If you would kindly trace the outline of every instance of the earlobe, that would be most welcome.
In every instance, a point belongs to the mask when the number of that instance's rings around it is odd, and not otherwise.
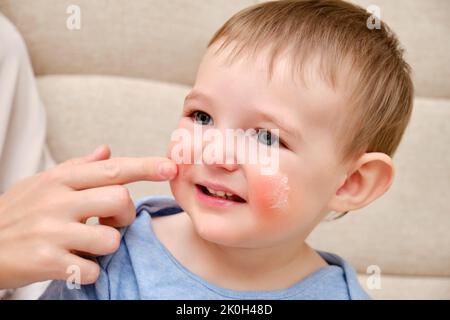
[[[352,172],[349,172],[346,179],[336,191],[331,200],[328,207],[331,211],[342,212],[354,210],[364,207],[385,193],[392,184],[394,176],[394,167],[391,159],[387,154],[376,152],[371,152],[363,155],[358,159],[352,169]]]

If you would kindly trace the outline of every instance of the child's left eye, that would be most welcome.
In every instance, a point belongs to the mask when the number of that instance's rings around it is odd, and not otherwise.
[[[277,142],[279,142],[279,137],[276,135],[271,133],[269,130],[265,129],[259,129],[258,132],[258,141],[266,145],[270,146]]]

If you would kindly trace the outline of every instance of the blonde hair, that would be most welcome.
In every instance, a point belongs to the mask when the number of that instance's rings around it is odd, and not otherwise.
[[[397,148],[411,116],[413,100],[413,86],[410,76],[410,68],[403,58],[403,52],[396,37],[386,24],[380,21],[380,29],[369,29],[367,25],[371,15],[362,8],[346,2],[337,0],[307,1],[283,0],[263,3],[246,8],[233,16],[217,31],[208,44],[208,49],[214,44],[220,44],[214,53],[223,52],[225,48],[232,47],[229,57],[231,61],[244,55],[253,57],[264,49],[269,48],[269,56],[268,73],[271,78],[274,65],[281,54],[288,53],[292,66],[293,75],[301,73],[309,59],[319,56],[322,73],[334,87],[344,72],[343,66],[348,65],[349,69],[345,82],[351,92],[348,104],[350,109],[344,123],[336,133],[342,142],[339,151],[343,162],[354,159],[366,152],[380,152],[392,156]]]

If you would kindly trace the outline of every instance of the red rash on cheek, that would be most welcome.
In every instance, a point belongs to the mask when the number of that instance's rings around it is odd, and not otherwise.
[[[255,212],[257,214],[264,217],[271,217],[278,214],[286,212],[288,208],[289,192],[288,177],[282,174],[270,175],[265,176],[260,174],[259,173],[252,174],[251,180],[249,182],[249,189],[248,191],[250,204]]]
[[[266,179],[258,178],[253,181],[249,186],[249,197],[252,208],[254,208],[254,212],[261,216],[266,216],[271,215],[271,210],[270,208],[272,204],[272,198],[269,191],[270,185]]]

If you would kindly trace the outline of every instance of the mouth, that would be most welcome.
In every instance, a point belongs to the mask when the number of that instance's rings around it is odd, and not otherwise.
[[[246,201],[241,197],[227,189],[220,187],[212,188],[212,187],[208,185],[209,186],[198,184],[195,185],[197,189],[202,195],[215,199],[234,203],[246,203]]]

